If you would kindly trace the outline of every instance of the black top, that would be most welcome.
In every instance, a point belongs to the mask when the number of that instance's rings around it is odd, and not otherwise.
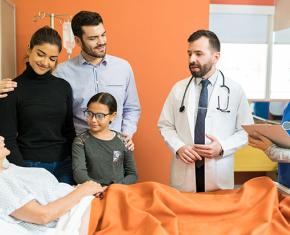
[[[28,63],[26,70],[14,80],[17,82],[17,87],[14,91],[9,93],[7,98],[0,99],[0,135],[5,138],[5,143],[12,153],[8,157],[9,161],[19,165],[23,165],[23,159],[44,162],[61,161],[71,155],[71,146],[75,133],[72,115],[72,91],[69,83],[62,79],[55,77],[49,72],[43,75],[37,75]]]

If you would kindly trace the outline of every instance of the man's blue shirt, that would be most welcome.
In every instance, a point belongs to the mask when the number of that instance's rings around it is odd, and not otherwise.
[[[88,128],[83,112],[87,107],[87,103],[92,96],[100,92],[107,92],[111,94],[116,98],[118,107],[117,116],[110,126],[111,129],[125,134],[132,135],[136,132],[138,120],[140,115],[140,105],[134,78],[133,72],[130,65],[127,61],[117,57],[109,55],[106,55],[102,62],[100,64],[96,65],[91,64],[86,61],[81,54],[76,57],[58,65],[54,73],[58,77],[62,78],[69,82],[73,91],[73,112],[75,128],[77,133],[80,133],[84,131]]]

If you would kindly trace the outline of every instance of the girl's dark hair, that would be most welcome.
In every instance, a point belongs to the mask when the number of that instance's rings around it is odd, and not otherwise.
[[[98,93],[92,97],[90,99],[87,104],[87,106],[88,108],[90,104],[96,102],[105,105],[109,108],[109,111],[112,115],[112,113],[117,112],[117,103],[115,98],[109,93],[103,92],[99,92],[101,93]]]
[[[41,45],[45,43],[53,44],[54,45],[58,46],[59,52],[61,52],[62,48],[62,40],[58,32],[55,30],[47,26],[44,26],[36,31],[32,36],[30,41],[29,48],[32,49],[36,45]]]

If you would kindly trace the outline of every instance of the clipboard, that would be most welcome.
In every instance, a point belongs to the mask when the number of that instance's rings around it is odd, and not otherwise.
[[[252,125],[242,125],[243,129],[250,135],[254,133],[255,132],[257,132],[264,136],[268,138],[274,143],[280,147],[285,148],[289,148],[290,150],[290,137],[287,132],[283,129],[281,125],[261,124],[254,124]]]
[[[290,188],[288,188],[285,186],[277,182],[274,182],[276,185],[277,186],[278,190],[284,194],[286,194],[290,196]]]

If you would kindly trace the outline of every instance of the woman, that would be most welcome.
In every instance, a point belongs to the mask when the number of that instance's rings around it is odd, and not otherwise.
[[[50,72],[55,68],[59,54],[62,48],[61,42],[61,38],[56,31],[48,27],[43,27],[36,31],[31,38],[27,53],[28,57],[28,61],[24,72],[14,80],[18,84],[13,92],[9,92],[7,97],[0,100],[0,135],[5,136],[6,144],[11,152],[11,161],[17,165],[32,167],[42,167],[48,170],[57,177],[58,180],[62,182],[73,183],[71,164],[71,145],[75,134],[72,117],[72,93],[70,85],[64,80],[53,76]]]
[[[279,162],[278,165],[278,182],[287,187],[290,188],[290,149],[281,148],[276,145],[273,143],[267,138],[257,133],[254,135],[249,136],[249,145],[253,147],[258,148],[264,151],[269,158],[273,161],[275,161]],[[290,135],[290,131],[289,127],[290,121],[290,103],[288,103],[283,115],[282,126],[286,129],[287,129],[288,134]]]
[[[111,94],[102,92],[95,95],[90,99],[87,105],[87,109],[84,113],[86,117],[89,128],[90,129],[75,138],[72,150],[73,172],[74,178],[77,183],[82,183],[88,180],[93,180],[103,185],[109,185],[113,183],[128,184],[134,184],[137,180],[137,176],[133,153],[127,149],[124,143],[125,141],[122,135],[114,131],[110,130],[109,125],[113,121],[117,114],[117,103],[115,99]]]
[[[0,219],[2,219],[9,223],[14,223],[24,227],[26,229],[31,232],[45,232],[47,228],[56,226],[57,219],[67,212],[80,201],[83,197],[91,195],[98,195],[104,192],[105,188],[103,188],[98,184],[92,181],[88,181],[75,188],[67,184],[59,183],[55,177],[46,170],[39,168],[32,168],[20,167],[8,162],[6,158],[11,152],[5,147],[4,138],[0,136],[0,186],[1,190],[0,197]]]

